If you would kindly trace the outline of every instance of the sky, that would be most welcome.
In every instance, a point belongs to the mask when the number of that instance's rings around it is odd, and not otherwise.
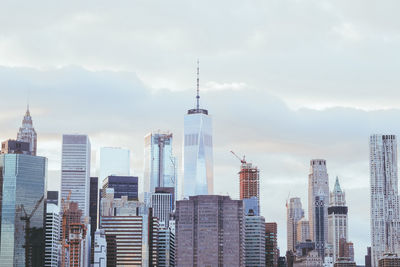
[[[49,189],[59,190],[62,133],[88,133],[92,143],[92,175],[96,175],[99,147],[114,146],[130,148],[133,174],[143,177],[144,135],[153,130],[171,131],[174,135],[174,151],[181,163],[182,151],[183,117],[187,110],[195,106],[196,60],[200,60],[201,107],[208,109],[213,119],[215,193],[238,197],[238,174],[240,162],[228,151],[232,150],[260,168],[261,186],[261,211],[266,220],[278,222],[278,238],[281,251],[286,251],[286,201],[288,197],[301,196],[303,207],[307,212],[307,188],[310,159],[326,158],[331,189],[337,175],[349,205],[349,239],[354,242],[357,264],[364,264],[364,256],[370,243],[369,228],[369,135],[374,133],[400,134],[399,70],[400,19],[398,13],[400,2],[359,0],[349,1],[304,0],[216,1],[138,1],[3,1],[0,14],[0,139],[15,138],[29,99],[30,108],[38,138],[38,153],[49,160]]]

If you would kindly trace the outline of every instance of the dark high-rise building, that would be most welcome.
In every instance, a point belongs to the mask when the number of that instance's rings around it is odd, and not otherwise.
[[[90,227],[91,243],[91,263],[95,262],[94,261],[94,247],[95,233],[97,229],[97,225],[98,203],[99,190],[98,192],[98,177],[90,177],[90,187],[89,204],[90,202],[89,212],[91,228]]]
[[[367,247],[367,255],[365,257],[365,267],[371,267],[371,247]]]
[[[138,177],[132,176],[109,176],[104,179],[103,184],[103,197],[107,188],[113,188],[114,190],[114,198],[120,198],[123,196],[127,196],[129,201],[132,200],[138,200]]]
[[[59,192],[57,191],[47,191],[47,204],[54,204],[58,206],[58,200]]]
[[[286,258],[284,257],[280,257],[278,258],[278,262],[277,266],[280,267],[287,267]]]
[[[44,266],[45,236],[44,234],[45,198],[47,166],[47,159],[43,157],[21,154],[0,154],[0,161],[0,244],[0,266]]]
[[[278,254],[277,241],[277,223],[273,222],[268,222],[266,223],[265,224],[265,253],[266,267],[276,267],[278,262],[279,252]]]
[[[231,200],[229,196],[209,195],[200,195],[198,196],[190,196],[188,200],[181,200],[176,202],[176,266],[221,266],[240,267],[244,266],[244,227],[243,202],[239,200]]]
[[[30,147],[28,142],[12,140],[10,139],[3,142],[2,141],[1,154],[22,154],[31,155]]]

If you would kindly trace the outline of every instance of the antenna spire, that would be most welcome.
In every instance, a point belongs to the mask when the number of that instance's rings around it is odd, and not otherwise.
[[[199,60],[197,60],[197,95],[196,97],[197,105],[196,107],[198,111],[199,109],[199,98],[200,100],[199,91]]]

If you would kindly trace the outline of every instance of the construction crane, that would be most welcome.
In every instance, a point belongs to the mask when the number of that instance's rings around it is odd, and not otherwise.
[[[67,228],[67,217],[66,213],[69,209],[70,199],[71,195],[71,191],[70,190],[66,200],[65,202],[63,198],[62,201],[62,206],[63,210],[62,219],[62,234],[61,247],[62,251],[61,260],[61,267],[65,267],[66,266],[65,262],[66,254],[66,249],[68,249],[68,245],[66,241],[67,232],[66,234]]]
[[[28,215],[25,209],[23,204],[21,204],[21,210],[25,213],[23,214],[25,215],[20,217],[21,220],[25,221],[25,246],[24,244],[25,250],[25,266],[28,267],[32,266],[30,249],[30,243],[31,239],[30,234],[30,221],[33,215],[34,215],[40,204],[43,200],[44,199],[44,195],[42,195],[42,196],[37,202],[30,214]]]
[[[246,164],[247,163],[245,159],[245,155],[244,155],[242,160],[235,152],[231,150],[230,152],[237,158],[239,159],[242,164]]]

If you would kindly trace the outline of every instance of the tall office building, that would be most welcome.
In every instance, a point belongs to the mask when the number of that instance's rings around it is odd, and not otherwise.
[[[266,242],[265,235],[265,221],[264,217],[260,216],[249,215],[245,217],[245,267],[260,267],[265,266],[265,240]]]
[[[279,251],[277,245],[277,223],[273,222],[266,222],[265,225],[265,261],[266,259],[265,266],[268,267],[276,267],[278,263]]]
[[[305,241],[310,240],[310,232],[309,221],[304,218],[303,218],[297,222],[297,228],[296,232],[297,236],[296,241],[298,243],[303,242],[307,242]]]
[[[212,122],[211,117],[206,109],[200,109],[199,100],[199,76],[197,76],[197,95],[196,97],[197,103],[195,108],[188,111],[184,118],[184,140],[183,163],[184,168],[183,191],[184,197],[199,195],[213,194],[214,190],[213,159]],[[197,68],[197,74],[199,74],[199,68]]]
[[[367,247],[367,255],[365,255],[365,267],[369,267],[373,266],[371,264],[372,255],[371,254],[371,247]]]
[[[302,208],[302,206],[300,198],[296,197],[290,199],[288,203],[286,204],[287,212],[287,251],[295,251],[295,247],[297,242],[297,224],[304,216],[304,211]]]
[[[31,114],[30,116],[29,105],[28,107],[22,122],[22,126],[19,129],[19,131],[17,135],[17,140],[20,141],[28,142],[29,144],[29,151],[30,151],[32,155],[36,156],[37,150],[37,135],[35,129],[33,128],[33,124]]]
[[[23,154],[1,154],[0,159],[0,197],[0,265],[5,267],[14,266],[44,266],[45,238],[44,228],[45,206],[45,197],[47,174],[47,159],[43,157]]]
[[[172,149],[172,145],[173,135],[170,133],[150,133],[145,136],[144,165],[144,191],[147,192],[154,193],[157,186],[158,187],[170,187],[174,188],[176,193],[177,180],[176,182],[177,172],[176,159],[173,154]]]
[[[315,159],[310,161],[310,170],[308,187],[308,206],[309,212],[308,212],[310,228],[310,234],[311,240],[315,242],[315,245],[320,257],[324,257],[325,251],[325,247],[328,237],[328,216],[329,194],[329,179],[326,166],[326,161],[321,159]]]
[[[100,155],[99,178],[100,183],[108,176],[114,175],[115,176],[130,176],[130,151],[127,149],[116,147],[101,147],[100,150]],[[101,186],[101,183],[98,185]]]
[[[255,215],[260,216],[260,206],[259,204],[260,200],[259,169],[255,166],[250,163],[246,162],[243,158],[241,166],[241,169],[239,173],[240,196],[240,200],[251,199],[257,198],[257,208],[258,209],[254,210]],[[248,213],[247,209],[245,213]]]
[[[370,136],[370,182],[371,204],[371,220],[372,266],[377,267],[379,258],[385,253],[400,253],[400,224],[399,207],[398,184],[397,151],[397,141],[395,135],[379,135],[378,134]]]
[[[113,188],[114,190],[114,197],[116,198],[120,198],[123,196],[127,196],[128,200],[138,200],[138,177],[132,176],[107,176],[103,181],[103,198],[107,188]]]
[[[56,204],[54,205],[59,206],[59,199],[58,201],[59,196],[59,192],[57,191],[47,191],[47,197],[46,201],[48,201],[45,203],[50,204]]]
[[[90,188],[90,169],[91,147],[89,139],[87,135],[63,135],[62,146],[61,183],[61,195],[62,199],[67,199],[69,193],[71,192],[70,202],[71,201],[78,203],[79,207],[83,212],[83,217],[88,217],[90,204],[89,202]]]
[[[171,219],[174,205],[173,204],[173,196],[171,193],[161,192],[157,192],[152,194],[151,199],[151,205],[153,212],[153,216],[158,218],[160,223],[164,224],[166,228],[167,227],[169,226],[169,220]]]
[[[98,214],[99,193],[98,184],[98,177],[90,177],[90,194],[89,201],[90,205],[89,210],[90,222],[90,226],[91,248],[91,263],[94,263],[94,251],[95,233],[98,227],[97,228]]]
[[[158,233],[158,267],[171,267],[175,266],[175,230],[170,227],[165,228],[161,226]]]
[[[348,209],[346,205],[345,198],[345,193],[341,189],[338,178],[337,176],[333,192],[331,192],[330,197],[330,205],[328,209],[328,242],[333,248],[333,257],[335,261],[339,256],[339,242],[341,239],[348,240],[348,219],[347,215]]]
[[[229,196],[207,195],[200,195],[198,196],[190,196],[188,200],[181,200],[176,202],[176,265],[184,267],[199,266],[244,266],[244,228],[243,203],[239,200],[231,200]]]
[[[61,224],[60,215],[60,211],[59,207],[55,204],[51,203],[47,203],[46,217],[45,240],[45,258],[44,267],[58,267],[60,260],[59,255],[61,251],[60,238]]]

